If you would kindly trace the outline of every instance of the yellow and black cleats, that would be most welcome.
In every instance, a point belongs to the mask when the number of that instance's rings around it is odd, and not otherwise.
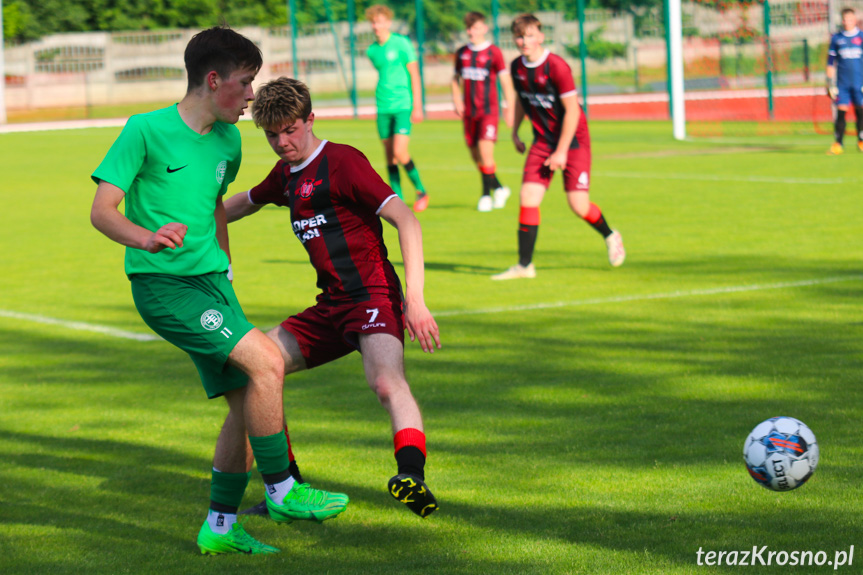
[[[407,506],[413,512],[423,518],[426,517],[438,509],[438,505],[434,496],[422,480],[417,477],[405,474],[400,474],[391,478],[388,483],[388,492],[396,499]]]

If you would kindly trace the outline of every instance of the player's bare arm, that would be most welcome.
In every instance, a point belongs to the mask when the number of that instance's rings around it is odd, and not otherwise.
[[[828,97],[832,100],[836,100],[838,96],[838,89],[836,79],[836,66],[827,66],[825,72],[826,72],[827,92]]]
[[[580,116],[580,109],[575,93],[560,99],[565,111],[562,123],[561,134],[555,151],[548,157],[544,163],[549,169],[553,171],[565,168],[567,163],[569,149],[576,132]]]
[[[216,198],[216,204],[214,212],[214,216],[216,224],[216,234],[219,245],[228,257],[228,261],[231,262],[231,257],[229,245],[229,240],[225,208],[221,196]]]
[[[453,78],[451,84],[452,97],[456,115],[460,118],[463,118],[464,106],[461,89],[460,88],[460,77],[456,74]]]
[[[405,320],[411,342],[418,339],[423,352],[433,353],[436,346],[439,350],[441,346],[438,327],[424,301],[424,266],[421,225],[411,210],[399,199],[393,197],[381,210],[379,215],[397,229],[401,251],[405,269]]]
[[[512,127],[512,139],[516,150],[522,155],[525,151],[525,145],[520,138],[518,132],[521,125],[525,117],[525,112],[521,103],[520,99],[515,99],[514,116]]]
[[[410,78],[413,95],[413,107],[411,117],[411,121],[415,123],[419,123],[423,121],[424,115],[422,104],[422,94],[418,62],[410,62],[406,65]]]
[[[176,222],[172,222],[165,225],[153,232],[135,224],[119,211],[119,206],[125,197],[125,193],[121,188],[102,180],[98,186],[91,209],[91,222],[94,227],[112,240],[125,246],[144,250],[151,253],[156,253],[166,248],[175,249],[183,246],[183,242],[187,229],[186,225]]]
[[[243,192],[234,195],[224,202],[224,208],[226,215],[226,222],[229,223],[233,222],[258,212],[264,205],[257,205],[252,203],[247,192]]]
[[[498,77],[504,93],[504,98],[506,103],[506,107],[503,114],[507,127],[513,127],[516,110],[516,100],[514,87],[510,74],[500,74]]]

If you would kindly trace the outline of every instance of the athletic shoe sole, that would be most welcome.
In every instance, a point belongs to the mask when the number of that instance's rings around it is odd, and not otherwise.
[[[437,501],[434,496],[422,480],[416,477],[405,474],[400,474],[391,478],[388,483],[388,490],[395,499],[406,505],[409,509],[422,518],[425,518],[438,509]]]

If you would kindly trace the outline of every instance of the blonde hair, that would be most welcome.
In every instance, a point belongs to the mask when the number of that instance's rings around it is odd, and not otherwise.
[[[392,10],[387,6],[381,4],[377,4],[368,7],[365,12],[365,17],[367,21],[371,21],[380,16],[384,16],[388,20],[393,20],[394,14]]]
[[[280,77],[259,87],[253,103],[252,114],[255,125],[265,129],[294,123],[299,119],[305,122],[311,113],[312,107],[310,93],[307,86],[302,82],[293,78]]]

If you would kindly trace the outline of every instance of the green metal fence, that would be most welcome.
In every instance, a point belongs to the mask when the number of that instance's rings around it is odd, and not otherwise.
[[[682,3],[686,91],[822,86],[829,17],[828,0],[771,0],[770,4],[686,0]],[[64,93],[55,90],[49,99],[36,93],[51,88],[51,74],[66,74],[65,83],[74,81],[69,74],[77,74],[87,86],[88,105],[176,97],[184,90],[182,51],[193,30],[165,30],[161,31],[57,35],[29,45],[6,46],[7,98],[13,106],[60,105]],[[570,62],[585,107],[606,97],[668,93],[664,15],[661,7],[630,13],[586,8],[582,0],[569,12],[539,12],[548,48]],[[260,45],[266,62],[258,81],[282,75],[296,76],[310,85],[318,105],[347,107],[355,116],[368,111],[378,77],[365,54],[375,35],[353,1],[335,6],[324,0],[325,22],[299,24],[296,11],[303,0],[286,0],[284,27],[239,29]],[[425,0],[414,0],[410,17],[394,21],[393,31],[410,36],[420,53],[424,105],[431,110],[444,109],[449,102],[454,51],[467,40],[462,29],[440,34],[427,18]],[[503,9],[497,0],[478,5],[488,15],[492,38],[509,61],[519,56],[508,28],[516,14]],[[773,110],[772,90],[768,90],[765,106]],[[348,16],[336,21],[334,12]]]

